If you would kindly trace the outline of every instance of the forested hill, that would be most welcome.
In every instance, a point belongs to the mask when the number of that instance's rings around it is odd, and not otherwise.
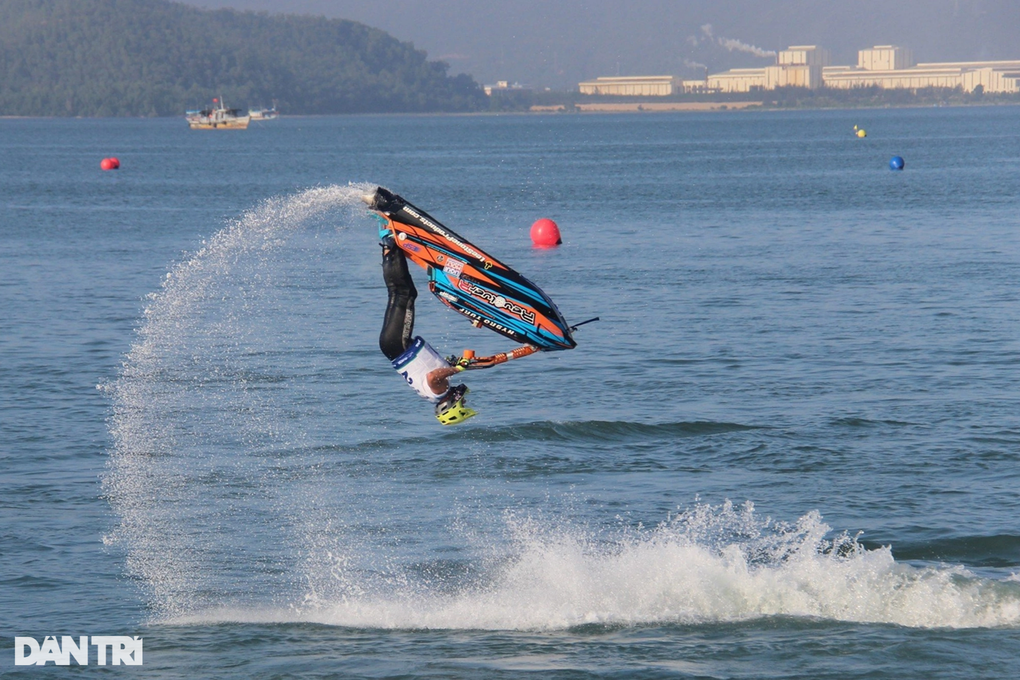
[[[222,10],[206,11],[163,0],[0,0],[0,115],[47,116],[181,116],[186,109],[200,108],[221,94],[228,105],[239,108],[267,105],[275,99],[281,112],[293,114],[384,112],[468,111],[486,107],[485,94],[469,75],[449,76],[444,62],[428,61],[424,52],[379,30],[345,20]]]

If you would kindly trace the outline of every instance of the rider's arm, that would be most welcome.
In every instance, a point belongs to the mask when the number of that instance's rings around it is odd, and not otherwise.
[[[427,378],[429,387],[435,394],[440,395],[445,393],[449,388],[449,378],[465,369],[461,366],[450,366],[436,369],[428,373]]]
[[[430,389],[436,394],[444,394],[449,388],[449,377],[465,370],[473,370],[489,368],[504,363],[511,358],[516,357],[523,348],[519,348],[510,358],[505,354],[497,355],[490,357],[476,358],[472,354],[463,358],[451,357],[447,359],[451,366],[435,369],[428,374],[427,378]],[[519,354],[521,357],[538,350],[532,346],[527,346],[529,351]]]

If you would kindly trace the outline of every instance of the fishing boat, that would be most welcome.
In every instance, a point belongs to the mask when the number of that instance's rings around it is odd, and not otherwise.
[[[251,119],[251,115],[241,115],[240,110],[227,108],[221,97],[213,99],[213,106],[207,109],[190,111],[186,111],[186,119],[191,129],[246,129]]]

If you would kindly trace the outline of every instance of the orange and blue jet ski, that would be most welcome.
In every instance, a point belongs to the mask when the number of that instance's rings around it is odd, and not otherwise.
[[[468,351],[460,361],[467,368],[484,368],[536,352],[572,349],[577,345],[572,336],[573,327],[569,326],[554,303],[539,287],[516,271],[485,252],[404,199],[380,187],[362,198],[382,221],[381,230],[392,229],[396,244],[408,259],[426,270],[429,280],[429,290],[452,309],[467,317],[475,326],[487,328],[524,345],[510,352],[483,358],[475,358]]]

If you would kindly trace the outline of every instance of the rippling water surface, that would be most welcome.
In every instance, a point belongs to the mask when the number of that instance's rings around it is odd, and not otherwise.
[[[191,132],[178,120],[0,120],[0,409],[0,628],[11,650],[14,635],[143,635],[148,677],[538,677],[944,678],[1013,677],[1020,657],[1020,217],[1020,125],[1015,107],[923,110],[579,116],[286,118],[241,132]],[[376,349],[385,299],[374,226],[356,197],[377,184],[394,190],[525,273],[552,295],[570,322],[601,316],[577,332],[579,348],[466,375],[479,416],[460,427],[442,428]],[[501,352],[508,343],[471,327],[427,294],[420,276],[417,330],[443,351]],[[558,221],[565,243],[555,250],[532,250],[527,227],[540,216]],[[99,160],[113,154],[122,161],[118,172],[100,172]],[[887,170],[892,155],[906,158],[905,172]]]

